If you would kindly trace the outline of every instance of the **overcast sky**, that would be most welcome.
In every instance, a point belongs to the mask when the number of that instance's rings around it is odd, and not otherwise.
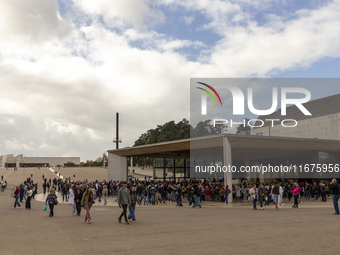
[[[132,146],[135,140],[145,131],[171,120],[179,121],[184,118],[189,118],[189,86],[191,77],[339,77],[340,57],[340,1],[294,0],[235,0],[231,1],[209,0],[95,0],[0,0],[0,154],[23,154],[27,156],[80,156],[82,161],[95,159],[105,151],[116,147],[112,142],[115,135],[115,113],[120,112],[120,136],[123,142],[120,147]]]

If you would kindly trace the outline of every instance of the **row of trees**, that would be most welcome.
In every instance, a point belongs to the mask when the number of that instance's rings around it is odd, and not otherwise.
[[[197,137],[210,135],[225,134],[228,130],[228,126],[218,126],[214,127],[211,122],[211,120],[201,121],[195,126],[197,127],[192,127],[187,119],[184,119],[176,124],[174,120],[161,125],[157,125],[157,127],[149,130],[145,133],[144,133],[135,141],[134,146],[170,141],[189,138],[192,137]],[[242,124],[237,127],[236,134],[246,135],[250,135],[250,126],[243,126]],[[250,119],[245,119],[246,124]]]
[[[192,127],[187,119],[184,119],[176,124],[174,120],[161,125],[157,125],[157,127],[149,130],[145,133],[144,133],[135,141],[134,146],[170,141],[189,138],[194,137],[206,136],[210,135],[225,134],[228,130],[228,126],[218,126],[214,127],[211,122],[211,120],[202,121],[197,124],[196,127]],[[141,166],[145,166],[152,165],[153,158],[134,158],[133,163],[134,165],[137,164]],[[236,133],[242,135],[250,135],[250,126],[243,126],[242,124],[237,127]],[[250,119],[245,119],[246,124]]]
[[[104,164],[105,161],[105,166],[108,166],[108,157],[105,152],[101,155],[103,156],[98,157],[95,161],[91,160],[86,160],[86,162],[80,162],[80,166],[89,167],[95,167],[93,166],[102,167]]]

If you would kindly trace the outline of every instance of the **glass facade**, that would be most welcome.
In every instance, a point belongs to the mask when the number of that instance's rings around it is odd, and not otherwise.
[[[171,181],[178,181],[185,180],[190,177],[190,163],[188,159],[184,159],[164,158],[155,158],[154,161],[154,179],[166,180]]]

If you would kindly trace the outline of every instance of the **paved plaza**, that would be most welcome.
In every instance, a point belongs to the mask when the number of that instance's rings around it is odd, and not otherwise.
[[[174,202],[156,206],[136,206],[136,212],[137,222],[129,225],[119,224],[117,218],[121,212],[113,198],[109,198],[109,206],[104,206],[97,202],[91,210],[92,224],[83,224],[84,210],[81,216],[72,215],[72,205],[61,203],[55,207],[55,217],[49,218],[48,212],[42,211],[44,204],[40,195],[32,202],[32,210],[20,209],[12,209],[14,199],[10,196],[11,190],[7,189],[4,193],[0,193],[0,215],[1,221],[0,254],[153,254],[300,254],[336,254],[340,248],[339,238],[340,216],[333,214],[333,208],[330,200],[326,203],[303,200],[300,209],[291,209],[292,202],[288,202],[276,212],[273,205],[265,207],[265,210],[252,210],[252,203],[236,203],[226,206],[222,203],[212,202],[202,202],[202,209],[189,207],[185,200],[184,207],[176,207]]]

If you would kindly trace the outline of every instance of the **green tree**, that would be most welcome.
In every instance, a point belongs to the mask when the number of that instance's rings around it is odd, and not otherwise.
[[[214,135],[221,134],[221,127],[215,127],[211,124],[211,120],[206,120],[204,121],[200,121],[193,130],[192,133],[192,137],[197,137],[210,135]]]
[[[64,165],[67,167],[73,167],[77,165],[73,162],[68,162]]]
[[[245,135],[250,135],[251,129],[249,125],[244,126],[244,124],[240,124],[237,128],[236,134]],[[245,123],[248,123],[249,119],[246,118],[244,119]]]
[[[162,142],[171,141],[175,140],[188,138],[190,137],[190,133],[191,127],[188,120],[184,119],[183,120],[179,122],[176,125],[175,121],[171,121],[166,123],[162,125],[157,125],[156,129],[151,129],[144,133],[135,141],[134,146],[157,143]]]

